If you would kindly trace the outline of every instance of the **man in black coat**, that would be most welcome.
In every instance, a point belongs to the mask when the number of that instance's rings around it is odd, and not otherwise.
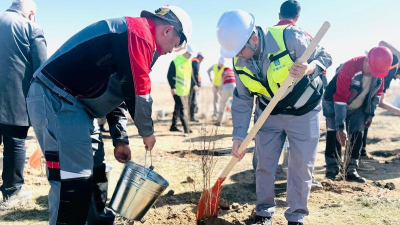
[[[3,182],[1,189],[4,201],[0,202],[0,207],[3,208],[19,199],[27,197],[32,194],[28,191],[20,191],[24,182],[23,175],[23,171],[25,159],[25,141],[30,124],[29,122],[25,99],[35,70],[47,59],[47,50],[46,43],[43,32],[35,22],[36,6],[33,0],[13,0],[11,7],[0,15],[0,99],[0,143],[2,139],[4,146],[3,170],[2,175]]]

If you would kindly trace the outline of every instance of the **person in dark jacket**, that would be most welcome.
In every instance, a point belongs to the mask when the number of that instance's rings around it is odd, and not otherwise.
[[[329,179],[334,180],[339,172],[343,173],[347,180],[362,183],[366,182],[365,178],[361,177],[357,172],[362,144],[363,131],[371,125],[375,112],[383,92],[384,86],[383,78],[387,76],[393,60],[393,56],[389,49],[380,45],[370,50],[368,56],[364,56],[356,57],[347,61],[338,68],[335,76],[329,83],[323,98],[323,113],[326,118],[327,133],[326,140],[325,160],[327,165],[326,176]],[[349,146],[345,154],[351,160],[341,163],[341,147]],[[338,167],[342,164],[342,168]],[[338,171],[341,169],[345,171]]]
[[[387,90],[390,86],[391,82],[399,78],[400,78],[400,70],[398,69],[399,63],[400,52],[394,47],[390,44],[384,41],[380,41],[379,45],[389,48],[393,54],[393,61],[388,74],[384,79],[384,87],[382,95],[378,106],[383,109],[395,114],[400,115],[400,108],[397,107],[389,103],[385,99],[385,94]],[[368,164],[371,161],[377,161],[371,155],[367,154],[366,145],[368,132],[368,128],[365,128],[363,136],[363,142],[361,152],[359,165],[358,169],[365,171],[372,171],[376,168]]]
[[[47,57],[47,50],[46,43],[42,29],[34,22],[36,13],[36,6],[34,0],[14,0],[8,10],[0,14],[0,112],[0,145],[2,141],[4,145],[4,152],[2,177],[3,183],[0,189],[3,195],[3,200],[0,204],[0,208],[6,208],[16,203],[21,199],[25,199],[31,195],[31,192],[26,190],[20,190],[24,183],[23,172],[26,155],[25,142],[30,124],[25,100],[34,71],[42,65]]]
[[[91,140],[91,135],[94,129],[93,124],[93,118],[100,118],[105,116],[116,108],[124,101],[143,141],[145,150],[151,151],[156,143],[152,118],[151,82],[149,74],[154,63],[158,57],[176,50],[184,50],[187,42],[191,36],[192,26],[190,18],[186,12],[177,6],[162,6],[153,13],[143,10],[140,17],[123,17],[99,21],[85,28],[73,36],[65,43],[35,72],[33,81],[30,87],[27,99],[28,112],[36,135],[45,157],[48,171],[47,175],[50,183],[49,199],[50,225],[61,224],[85,224],[86,222],[93,192],[93,185],[97,178]],[[131,159],[131,151],[127,142],[121,141],[115,144],[114,155],[119,162],[126,163]]]
[[[196,85],[199,89],[201,86],[201,77],[199,73],[200,69],[200,65],[204,58],[204,55],[200,52],[198,52],[197,57],[192,58],[192,64],[193,74],[192,83],[191,85],[192,89],[190,95],[190,121],[195,122],[199,122],[199,120],[195,118],[195,114],[198,112],[197,97],[199,93],[199,91],[194,91]]]

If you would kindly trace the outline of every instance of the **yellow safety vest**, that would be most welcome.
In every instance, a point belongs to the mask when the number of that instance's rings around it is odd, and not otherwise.
[[[266,75],[267,81],[264,85],[247,67],[240,67],[235,65],[238,59],[236,56],[233,60],[233,64],[238,75],[240,79],[244,85],[250,92],[259,96],[265,96],[271,98],[276,93],[280,86],[289,74],[289,70],[293,64],[293,61],[290,56],[285,43],[283,34],[285,29],[290,25],[284,25],[280,26],[271,27],[267,28],[277,43],[280,50],[271,54],[268,54],[268,58],[270,59],[270,64],[268,68]]]
[[[219,86],[221,85],[222,75],[223,72],[226,67],[224,65],[220,70],[218,67],[219,64],[215,64],[213,67],[214,76],[213,83],[215,86]]]
[[[175,84],[176,92],[178,96],[187,96],[190,92],[191,79],[192,67],[192,61],[186,58],[182,55],[178,55],[173,61],[175,65],[176,71],[176,75]]]

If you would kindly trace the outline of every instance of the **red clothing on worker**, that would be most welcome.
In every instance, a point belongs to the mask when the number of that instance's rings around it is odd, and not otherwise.
[[[276,26],[287,25],[291,25],[295,26],[296,25],[294,21],[289,19],[282,19],[284,20],[280,20]]]
[[[126,17],[128,28],[128,45],[130,62],[134,85],[135,95],[146,95],[150,94],[151,90],[151,81],[149,75],[151,68],[151,63],[153,59],[153,53],[155,49],[161,52],[161,48],[158,47],[155,40],[155,24],[153,20],[139,17]]]
[[[363,90],[355,90],[351,92],[350,89],[352,82],[353,77],[357,74],[362,73],[363,66],[366,56],[359,56],[361,57],[356,57],[346,62],[340,70],[337,76],[336,91],[333,96],[334,102],[339,102],[346,103],[360,92]],[[376,93],[376,96],[381,96],[383,92],[384,82],[382,81],[379,89]]]
[[[230,83],[235,83],[235,76],[233,70],[229,68],[225,68],[223,73],[222,74],[222,81],[223,85]]]

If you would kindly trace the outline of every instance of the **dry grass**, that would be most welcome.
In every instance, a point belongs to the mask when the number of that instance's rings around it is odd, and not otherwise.
[[[400,189],[400,160],[395,158],[400,152],[400,127],[393,121],[398,121],[398,117],[384,114],[379,110],[370,130],[368,150],[381,161],[372,165],[376,167],[376,171],[365,173],[359,172],[368,179],[367,184],[355,184],[347,182],[337,182],[331,183],[326,180],[324,189],[311,193],[309,206],[310,214],[307,218],[307,225],[332,224],[400,224],[400,193],[399,189],[391,191],[373,185],[371,181],[378,181],[382,183],[392,182]],[[205,125],[198,123],[191,124],[191,128],[194,132],[190,137],[183,134],[169,132],[171,114],[173,110],[172,97],[164,93],[170,93],[167,85],[155,84],[153,88],[154,110],[163,109],[170,114],[163,120],[154,122],[157,139],[157,143],[153,153],[153,163],[155,170],[167,179],[170,183],[170,187],[165,191],[174,190],[175,194],[171,196],[163,195],[145,217],[143,221],[145,225],[165,224],[176,225],[181,224],[185,225],[196,224],[196,205],[202,189],[203,177],[199,168],[201,156],[197,150],[201,149],[201,130],[204,125],[208,130],[212,130],[212,123],[210,119],[203,121]],[[249,146],[250,152],[233,170],[223,185],[221,197],[227,199],[232,203],[236,202],[242,205],[248,203],[249,207],[240,212],[235,210],[219,211],[219,218],[214,224],[249,224],[256,200],[254,178],[252,167],[252,152],[254,145]],[[14,209],[0,212],[0,224],[12,225],[23,224],[47,224],[47,195],[49,187],[43,171],[32,169],[27,166],[25,172],[26,184],[24,188],[32,190],[33,194],[33,199],[23,202]],[[210,178],[213,183],[230,158],[231,138],[232,126],[228,125],[218,129],[218,135],[212,138],[215,143],[215,152],[214,159],[218,160]],[[287,224],[283,214],[286,209],[286,174],[282,173],[277,174],[276,202],[278,207],[274,217],[274,224]],[[108,163],[112,168],[109,194],[110,198],[117,182],[123,166],[114,159],[112,154],[113,148],[109,135],[105,134],[105,146]],[[132,159],[137,162],[144,164],[144,149],[142,143],[138,138],[136,129],[130,122],[128,129],[131,141]],[[322,136],[318,149],[315,173],[317,180],[322,180],[325,172],[323,151],[325,147],[325,140]],[[202,88],[200,103],[200,114],[210,115],[212,96],[212,88]],[[34,143],[32,130],[29,133],[30,138],[27,142],[28,147]],[[33,154],[33,150],[29,150],[27,155]],[[194,182],[188,182],[188,177],[192,178]],[[125,223],[119,219],[116,224]],[[389,95],[397,90],[390,90]]]

